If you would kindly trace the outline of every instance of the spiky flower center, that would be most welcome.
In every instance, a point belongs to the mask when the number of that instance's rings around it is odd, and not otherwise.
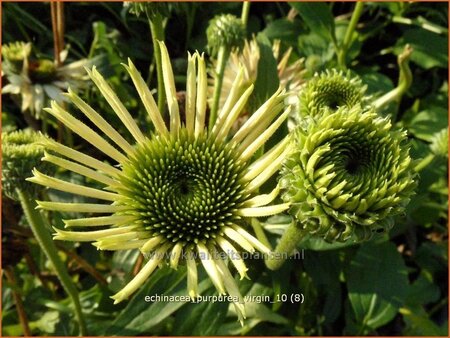
[[[138,215],[138,221],[151,236],[163,235],[168,240],[174,243],[181,242],[185,244],[202,242],[204,243],[220,234],[224,226],[228,226],[237,221],[236,211],[246,198],[242,178],[245,167],[237,158],[233,149],[230,145],[218,143],[204,135],[195,139],[182,129],[179,136],[171,136],[167,139],[159,136],[152,137],[137,147],[129,162],[124,165],[121,184],[128,189],[122,192],[123,198],[120,203],[129,207],[128,213]]]
[[[50,60],[43,59],[39,60],[30,62],[29,67],[29,71],[30,79],[34,82],[44,83],[48,83],[52,82],[55,78],[56,70],[55,64]]]

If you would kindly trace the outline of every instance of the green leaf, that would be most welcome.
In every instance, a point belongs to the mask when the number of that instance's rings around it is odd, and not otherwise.
[[[256,110],[261,105],[278,89],[279,81],[276,61],[273,54],[271,43],[267,37],[263,33],[259,33],[256,40],[260,51],[260,57],[257,68],[258,70],[256,79],[254,86],[253,94],[249,102],[249,105],[252,111]]]
[[[403,318],[405,322],[406,326],[405,330],[403,331],[403,335],[408,336],[448,336],[448,324],[446,321],[443,325],[439,326],[431,320],[430,320],[428,315],[423,308],[419,307],[413,307],[413,308],[402,309]]]
[[[329,5],[325,3],[319,2],[292,2],[288,4],[293,8],[297,10],[304,21],[310,30],[316,32],[324,38],[329,41],[335,41],[336,39],[334,35],[334,19]]]
[[[427,109],[420,112],[414,116],[407,126],[410,132],[415,136],[420,139],[430,142],[432,141],[435,134],[444,128],[448,126],[447,110],[442,108],[438,106],[429,106]]]
[[[279,39],[286,43],[296,44],[298,37],[302,32],[298,24],[295,23],[286,19],[278,19],[268,24],[266,28],[262,32],[268,39],[272,40]]]
[[[349,295],[349,299],[354,312],[356,323],[363,329],[369,328],[375,329],[387,323],[393,319],[397,313],[399,308],[404,303],[409,287],[406,267],[401,257],[394,244],[387,242],[379,244],[366,243],[359,248],[346,273],[346,277]]]
[[[395,49],[396,53],[401,53],[401,52],[406,44],[410,44],[413,49],[413,52],[411,56],[411,61],[426,69],[436,67],[447,68],[448,62],[448,40],[447,36],[443,36],[421,28],[411,28],[406,30],[402,38],[398,40]]]
[[[173,335],[211,336],[216,334],[217,331],[225,319],[230,304],[227,302],[209,302],[205,301],[200,303],[191,303],[186,305],[176,313]],[[215,289],[211,288],[201,296],[214,295],[218,295]]]
[[[186,269],[181,267],[176,271],[168,267],[165,267],[155,272],[148,281],[133,297],[112,323],[110,327],[106,329],[105,335],[117,335],[128,336],[149,333],[151,329],[162,322],[187,303],[185,302],[157,302],[149,303],[145,301],[145,296],[159,295],[174,296],[187,296],[187,291],[185,286],[186,274]],[[210,281],[207,279],[199,284],[199,292],[202,293],[211,285]]]

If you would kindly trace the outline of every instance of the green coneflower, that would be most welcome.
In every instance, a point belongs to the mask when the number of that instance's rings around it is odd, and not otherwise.
[[[315,74],[313,78],[308,81],[300,91],[299,98],[299,109],[298,111],[300,119],[309,118],[316,118],[319,114],[326,113],[331,113],[335,111],[340,107],[351,108],[356,105],[365,106],[368,102],[368,98],[365,94],[367,86],[363,84],[359,77],[351,75],[349,71],[345,73],[336,69],[328,70],[324,72]]]
[[[116,303],[123,301],[141,286],[161,262],[168,261],[174,269],[181,263],[187,266],[187,282],[189,295],[194,297],[198,294],[197,281],[197,262],[201,262],[218,291],[240,297],[237,285],[219,253],[226,253],[242,278],[246,275],[247,268],[238,253],[238,247],[251,252],[256,249],[266,253],[270,251],[246,230],[246,218],[273,215],[288,209],[288,203],[268,206],[278,194],[278,187],[269,194],[257,195],[257,189],[278,170],[288,151],[286,138],[257,160],[251,163],[252,156],[288,116],[289,108],[280,115],[284,96],[280,90],[258,109],[240,130],[230,138],[229,131],[253,89],[250,85],[243,95],[238,95],[236,88],[242,80],[242,71],[236,79],[236,86],[231,90],[227,102],[220,112],[212,131],[205,128],[207,89],[206,71],[203,56],[196,53],[188,59],[185,124],[180,118],[173,75],[166,46],[161,42],[164,80],[170,116],[170,129],[166,127],[149,89],[131,61],[126,67],[156,130],[148,136],[143,134],[127,110],[105,80],[94,68],[88,74],[137,142],[131,146],[108,122],[70,90],[67,96],[112,142],[115,146],[65,111],[55,102],[48,111],[74,131],[111,158],[117,165],[110,165],[53,141],[44,142],[46,148],[67,158],[47,154],[44,160],[98,181],[104,185],[104,189],[96,189],[67,182],[35,172],[29,180],[48,187],[106,201],[108,203],[62,203],[39,201],[40,208],[53,210],[110,214],[104,216],[65,220],[66,227],[79,227],[90,231],[65,231],[56,229],[55,239],[78,241],[92,241],[101,250],[113,250],[138,249],[150,258],[140,272],[114,297]],[[243,304],[236,303],[238,315],[242,320]]]
[[[3,57],[4,63],[4,68],[5,72],[13,72],[20,73],[23,66],[24,60],[28,58],[31,52],[31,43],[27,43],[19,41],[11,43],[2,46],[2,50],[1,52]]]
[[[298,228],[311,234],[319,235],[329,241],[344,241],[352,238],[356,240],[366,240],[375,232],[388,230],[393,224],[393,216],[403,212],[415,185],[412,161],[409,155],[409,147],[406,143],[406,132],[394,130],[389,119],[378,117],[374,110],[362,111],[360,107],[356,106],[350,109],[343,107],[328,115],[324,115],[307,129],[299,128],[295,131],[295,150],[285,162],[280,181],[283,191],[282,197],[284,201],[293,203],[290,212],[298,222]]]
[[[4,70],[8,82],[2,89],[2,93],[16,95],[20,96],[20,105],[22,111],[30,110],[38,119],[43,108],[50,100],[54,100],[60,103],[67,101],[62,94],[70,86],[72,89],[83,88],[87,79],[85,75],[84,67],[91,63],[86,59],[79,60],[62,66],[57,66],[53,61],[46,59],[39,59],[31,60],[30,57],[31,44],[16,44],[15,50],[21,46],[24,50],[22,54],[27,56],[22,59],[23,64],[20,68],[14,67],[6,67]],[[2,53],[5,63],[11,63],[10,59],[12,52]],[[69,51],[65,50],[61,52],[61,60],[64,61]],[[20,55],[19,50],[14,53]]]

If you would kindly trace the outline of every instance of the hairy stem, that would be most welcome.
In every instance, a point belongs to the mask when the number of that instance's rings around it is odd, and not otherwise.
[[[78,295],[78,292],[67,271],[58,254],[58,252],[49,232],[46,228],[46,222],[40,213],[36,208],[37,205],[33,198],[25,191],[17,190],[17,193],[25,215],[31,228],[33,233],[42,249],[52,264],[60,281],[66,292],[72,300],[75,310],[75,314],[79,324],[80,335],[84,336],[87,335],[84,317],[82,311]]]
[[[246,27],[248,19],[250,7],[250,1],[244,1],[242,6],[242,10],[241,19],[244,26],[245,27]]]
[[[224,72],[227,61],[231,51],[229,47],[221,46],[218,52],[217,66],[215,72],[214,90],[213,99],[209,120],[209,130],[212,130],[213,127],[217,118],[218,109],[223,81],[224,76]]]
[[[299,228],[295,222],[292,222],[287,228],[277,245],[275,249],[271,254],[271,256],[267,258],[265,262],[267,267],[271,270],[278,270],[284,263],[287,258],[293,253],[301,239],[305,236],[305,232]]]

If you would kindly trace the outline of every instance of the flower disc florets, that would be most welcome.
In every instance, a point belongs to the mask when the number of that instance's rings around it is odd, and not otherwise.
[[[312,234],[318,235],[329,241],[337,240],[342,241],[352,238],[358,240],[369,239],[373,232],[388,230],[393,224],[393,216],[403,212],[415,185],[410,156],[404,131],[393,130],[389,120],[379,117],[371,110],[364,112],[357,106],[351,109],[339,108],[336,112],[320,118],[307,129],[298,128],[295,133],[295,151],[290,155],[282,171],[281,185],[284,190],[283,199],[292,203],[290,211],[303,229]]]
[[[244,318],[243,299],[224,259],[226,255],[242,278],[246,276],[247,269],[239,253],[242,249],[251,252],[257,249],[265,253],[271,252],[245,229],[247,218],[274,215],[287,209],[289,204],[270,205],[279,194],[279,186],[268,194],[257,194],[258,188],[277,172],[289,151],[289,143],[286,137],[255,161],[251,161],[252,157],[289,116],[290,107],[281,114],[285,97],[280,88],[254,113],[236,133],[230,136],[230,130],[244,107],[253,89],[252,84],[242,93],[239,86],[243,79],[243,71],[239,72],[225,104],[211,129],[206,128],[207,87],[206,66],[203,56],[197,53],[188,58],[187,84],[184,122],[180,116],[174,77],[166,47],[160,43],[162,67],[170,121],[167,127],[145,82],[131,61],[125,66],[149,115],[154,127],[153,134],[144,135],[129,112],[103,77],[94,68],[89,75],[136,142],[132,145],[96,111],[70,90],[66,95],[102,133],[98,133],[74,117],[54,101],[47,111],[114,161],[113,166],[51,140],[46,141],[46,148],[62,156],[45,154],[44,160],[104,184],[101,189],[75,184],[35,171],[30,181],[55,189],[96,199],[97,203],[66,203],[38,201],[39,207],[51,210],[110,214],[103,216],[64,220],[66,227],[80,227],[86,231],[69,231],[56,229],[55,239],[78,241],[92,241],[97,248],[103,250],[117,250],[138,249],[149,259],[140,272],[120,291],[112,297],[117,302],[123,301],[139,288],[159,265],[166,261],[175,269],[180,265],[187,266],[187,289],[191,297],[198,296],[197,263],[201,263],[220,294],[227,293],[240,300],[234,304],[240,319]]]
[[[22,69],[24,62],[24,60],[28,58],[31,52],[31,43],[19,42],[13,42],[6,45],[2,45],[2,51],[1,51],[5,65],[11,72],[19,73]]]
[[[143,144],[137,147],[129,162],[125,164],[120,179],[121,193],[123,197],[117,203],[126,206],[130,214],[139,216],[137,221],[146,230],[157,236],[161,235],[173,243],[193,244],[200,242],[206,243],[221,234],[224,226],[230,226],[241,218],[236,213],[248,197],[245,193],[245,182],[243,176],[245,167],[236,155],[233,148],[228,144],[218,143],[204,134],[196,139],[182,130],[179,135],[167,139],[154,136]]]
[[[356,105],[364,106],[368,100],[365,94],[367,86],[363,85],[359,77],[353,76],[349,72],[345,73],[332,69],[316,75],[306,83],[304,88],[300,91],[299,102],[299,118],[302,119],[306,117],[315,118],[319,115],[325,113],[331,113],[335,111],[340,107],[351,108]]]
[[[231,50],[232,48],[236,48],[240,49],[244,44],[244,41],[246,34],[245,26],[243,25],[242,20],[231,14],[227,14],[225,15],[219,15],[210,20],[209,25],[206,31],[209,52],[215,56],[221,47]]]

